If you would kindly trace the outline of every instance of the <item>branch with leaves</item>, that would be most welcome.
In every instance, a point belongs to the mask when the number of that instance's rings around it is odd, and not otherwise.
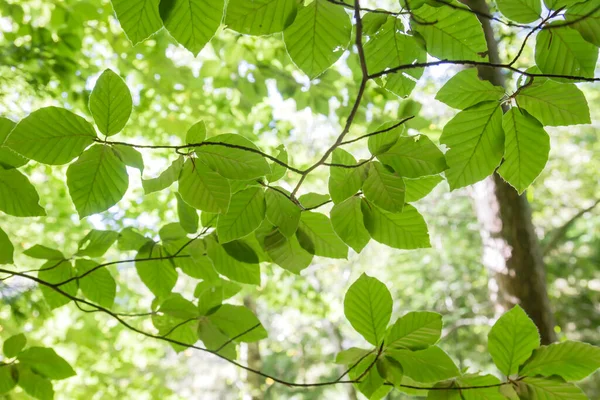
[[[138,44],[164,27],[176,41],[196,56],[223,24],[239,34],[263,36],[282,32],[286,50],[293,63],[312,80],[327,72],[347,49],[356,64],[349,67],[356,81],[345,122],[334,142],[313,163],[300,169],[281,145],[273,156],[242,135],[209,133],[203,120],[190,127],[183,145],[137,144],[109,139],[122,131],[132,116],[133,96],[121,77],[109,69],[100,76],[91,94],[88,108],[95,124],[65,108],[47,107],[35,111],[17,123],[3,117],[0,145],[0,211],[16,217],[46,216],[37,191],[21,169],[31,160],[53,166],[67,165],[67,189],[81,219],[119,205],[129,186],[128,167],[144,172],[144,156],[135,149],[172,149],[179,157],[156,178],[141,181],[145,194],[166,190],[177,182],[176,198],[178,221],[161,227],[158,242],[128,227],[120,232],[93,230],[81,240],[77,254],[66,258],[61,251],[37,244],[23,254],[46,261],[41,268],[25,271],[1,270],[3,283],[18,278],[37,283],[52,310],[72,302],[83,312],[104,313],[138,334],[169,343],[178,352],[189,348],[211,353],[243,369],[287,386],[305,388],[354,383],[368,398],[380,398],[393,388],[426,391],[430,398],[464,398],[462,391],[478,391],[482,397],[538,399],[561,395],[561,399],[582,399],[583,393],[573,384],[600,367],[599,349],[576,341],[540,347],[538,332],[519,306],[499,319],[489,334],[489,353],[505,379],[459,371],[450,357],[437,345],[442,331],[441,315],[429,312],[410,312],[391,325],[392,299],[384,283],[363,274],[349,289],[344,300],[345,316],[371,347],[353,348],[340,352],[335,361],[348,369],[336,380],[308,383],[288,381],[238,363],[236,344],[266,339],[267,331],[250,309],[226,302],[241,290],[240,284],[261,285],[261,263],[272,263],[298,275],[317,257],[346,259],[350,248],[359,254],[372,239],[399,250],[431,247],[426,220],[412,204],[427,195],[444,179],[453,190],[479,182],[496,171],[521,194],[531,185],[547,164],[550,142],[544,127],[590,123],[588,100],[575,83],[600,81],[594,74],[598,57],[597,26],[599,7],[591,3],[546,2],[550,13],[544,18],[539,0],[530,8],[498,1],[499,10],[509,21],[471,9],[453,0],[401,0],[401,12],[362,8],[359,1],[316,0],[300,4],[294,0],[254,1],[236,0],[203,2],[170,2],[159,10],[156,2],[145,2],[137,12],[127,0],[112,0],[115,13],[131,44]],[[415,125],[418,116],[412,113],[388,122],[369,133],[350,137],[377,85],[387,96],[409,97],[427,68],[444,65],[483,66],[512,72],[518,86],[512,94],[479,78],[475,67],[459,71],[438,91],[436,99],[459,111],[444,127],[439,142],[447,147],[445,152]],[[53,390],[49,380],[72,376],[59,356],[50,358],[66,372],[58,376],[42,368],[19,337],[5,343],[6,362],[0,366],[0,389],[8,391],[17,384],[34,396],[32,386]],[[149,312],[124,313],[112,311],[117,285],[110,266],[133,263],[142,282],[156,298]],[[477,17],[483,17],[523,32],[525,36],[514,58],[506,63],[489,61],[485,36]],[[329,168],[328,193],[301,193],[308,176],[322,167]],[[179,275],[198,280],[192,301],[173,291]],[[0,264],[13,264],[14,246],[8,236],[0,229]],[[122,252],[135,251],[136,257],[98,263],[115,242]],[[126,321],[130,317],[150,317],[157,333],[146,332]],[[535,36],[535,65],[522,65],[522,54]],[[348,150],[366,141],[370,156],[360,161]],[[314,211],[331,204],[328,214]],[[185,12],[172,12],[175,3]]]

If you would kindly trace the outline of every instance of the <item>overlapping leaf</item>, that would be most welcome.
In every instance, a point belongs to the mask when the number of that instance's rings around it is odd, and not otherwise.
[[[316,0],[311,3],[300,8],[294,22],[284,30],[284,39],[287,50],[293,62],[312,79],[321,74],[340,58],[348,44],[351,37],[352,26],[349,18],[344,9],[326,0]]]
[[[167,29],[173,38],[196,56],[212,38],[215,34],[220,25],[223,18],[225,4],[224,0],[167,0],[160,3],[160,16],[164,23],[165,28]]]
[[[19,122],[8,136],[4,144],[21,155],[44,164],[57,165],[66,164],[82,153],[85,148],[92,144],[96,136],[93,126],[83,118],[65,109],[56,107],[47,107],[36,110]]]
[[[239,0],[230,0],[227,7],[227,13],[225,19],[225,24],[230,28],[241,33],[253,35],[266,35],[282,31],[293,22],[297,12],[297,0],[257,0],[253,1]]]
[[[449,168],[445,173],[452,190],[472,184],[492,174],[501,161],[504,151],[504,133],[502,127],[502,110],[497,102],[485,102],[472,107],[459,113],[445,125],[440,141],[451,149],[446,153],[446,158]]]
[[[378,280],[363,273],[350,287],[346,293],[344,300],[344,314],[355,330],[359,333],[370,343],[375,346],[378,346],[384,338],[386,329],[390,319],[392,310],[392,297],[386,286]]]
[[[130,91],[119,75],[108,69],[103,72],[98,80],[91,94],[90,98],[89,107],[98,128],[100,132],[108,136],[114,135],[121,131],[128,121],[132,110],[132,99]]]
[[[129,182],[126,166],[111,147],[104,145],[95,145],[81,155],[77,161],[70,165],[67,171],[67,184],[71,198],[81,218],[97,213],[105,211],[119,202],[127,190]]]
[[[533,182],[542,171],[547,163],[550,149],[550,138],[539,122],[524,111],[512,107],[503,117],[503,127],[505,134],[505,150],[504,161],[498,170],[499,174],[520,193],[524,192]]]
[[[402,213],[391,213],[380,209],[376,206],[367,202],[363,201],[362,206],[365,226],[373,239],[394,248],[403,249],[427,248],[431,246],[427,226],[423,218],[413,206],[407,205],[404,208]]]
[[[112,5],[123,30],[129,39],[134,45],[143,41],[162,28],[163,25],[159,13],[159,6],[160,0],[112,0]]]

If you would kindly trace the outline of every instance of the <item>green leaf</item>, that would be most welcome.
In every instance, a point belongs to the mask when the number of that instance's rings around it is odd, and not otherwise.
[[[537,329],[534,323],[520,306],[516,306],[499,318],[490,331],[488,337],[488,349],[496,365],[503,374],[508,376],[517,373],[518,367],[529,358],[534,349],[538,348],[540,344],[540,337]]]
[[[11,149],[7,146],[5,144],[6,139],[16,125],[16,123],[4,117],[0,117],[0,167],[7,169],[18,168],[28,163],[28,159],[22,156]]]
[[[24,334],[21,333],[16,335],[12,336],[5,341],[3,345],[3,352],[6,358],[12,358],[17,356],[23,349],[27,345],[27,340]]]
[[[212,237],[206,241],[208,254],[211,260],[213,261],[215,269],[221,274],[230,279],[237,282],[255,285],[260,285],[261,280],[259,264],[250,264],[239,261],[230,256],[220,244]]]
[[[0,210],[9,215],[21,217],[46,216],[45,210],[39,204],[39,196],[34,186],[29,181],[27,177],[15,169],[6,170],[0,167]]]
[[[379,373],[385,380],[391,383],[395,386],[399,386],[402,385],[403,373],[403,368],[401,364],[393,358],[386,356],[378,359],[376,366]]]
[[[160,335],[177,342],[184,343],[185,345],[171,342],[170,344],[176,352],[181,352],[198,341],[197,326],[197,320],[199,316],[199,312],[193,303],[185,299],[179,294],[172,294],[165,299],[160,305],[158,313],[152,315],[152,323],[158,330]]]
[[[271,167],[272,173],[266,176],[268,182],[274,182],[279,180],[283,178],[286,174],[287,168],[279,164],[272,162]],[[283,145],[279,145],[277,149],[278,149],[278,153],[276,158],[284,163],[288,164],[288,155],[287,151]]]
[[[0,368],[0,394],[4,394],[10,391],[15,387],[17,383],[13,374],[13,368],[10,366],[4,366]]]
[[[319,213],[306,211],[302,213],[298,230],[296,234],[301,247],[311,254],[324,257],[346,259],[348,252],[348,247],[337,235],[334,230],[329,219],[324,215]]]
[[[225,4],[224,0],[172,0],[168,2],[168,10],[163,10],[163,6],[161,3],[160,15],[165,27],[175,40],[196,56],[212,38],[215,34],[220,25],[223,18]]]
[[[581,0],[544,0],[544,2],[547,8],[554,10],[558,10],[558,9],[567,7],[569,8],[577,3],[579,3],[583,1]]]
[[[14,248],[7,234],[0,227],[0,264],[13,264],[14,260],[13,258]]]
[[[234,296],[242,290],[241,286],[235,283],[225,280],[217,278],[215,281],[207,281],[199,282],[194,291],[194,295],[198,300],[198,310],[201,315],[205,315],[215,308],[220,306],[224,300]]]
[[[367,12],[363,15],[362,19],[363,33],[370,36],[375,34],[387,21],[389,15],[385,13],[371,12]]]
[[[413,179],[408,178],[404,178],[406,194],[405,192],[405,201],[408,203],[417,201],[427,196],[438,184],[444,180],[440,175],[436,175],[434,176],[429,176]]]
[[[250,245],[244,241],[244,238],[239,240],[234,240],[227,243],[222,243],[222,245],[225,250],[230,256],[239,261],[251,264],[255,264],[259,263],[259,257]]]
[[[423,218],[413,206],[409,205],[405,205],[403,212],[398,214],[385,211],[380,209],[374,205],[367,202],[363,201],[361,205],[363,213],[365,226],[374,240],[394,248],[403,249],[409,249],[426,248],[431,247],[428,230],[427,226]]]
[[[232,197],[227,213],[220,215],[217,224],[217,233],[220,243],[226,243],[250,234],[257,229],[265,217],[266,206],[263,188],[258,187],[252,187],[235,193]]]
[[[535,350],[532,355],[527,361],[519,370],[519,376],[532,376],[537,375],[548,377],[555,375],[559,376],[568,381],[578,381],[583,379],[597,370],[600,366],[600,348],[586,343],[571,341],[565,341],[547,346],[543,346]]]
[[[190,127],[186,134],[186,143],[191,144],[198,144],[202,142],[206,139],[206,125],[204,121],[200,121]]]
[[[365,197],[376,205],[385,210],[392,212],[402,212],[405,201],[405,186],[403,178],[388,169],[382,164],[378,162],[371,162],[368,176],[363,185],[363,192]]]
[[[206,252],[206,246],[203,240],[197,239],[188,244],[178,255],[189,255],[192,257],[176,258],[172,259],[173,264],[187,275],[194,278],[208,280],[212,281],[218,279],[218,275],[215,269],[212,261],[208,256]],[[176,247],[169,244],[165,244],[171,254],[174,254],[182,248],[182,243],[177,243]],[[188,243],[189,241],[186,237],[185,242]]]
[[[517,382],[517,392],[521,400],[587,400],[588,398],[582,391],[580,388],[559,378],[549,378],[527,377]]]
[[[145,40],[162,28],[163,25],[159,14],[159,6],[160,0],[112,0],[113,7],[122,28],[130,41],[135,45]]]
[[[184,165],[184,157],[179,157],[164,171],[156,178],[146,180],[142,180],[142,184],[144,191],[145,195],[155,192],[161,191],[171,186],[174,182],[178,180],[181,172]]]
[[[176,293],[171,295],[166,299],[162,302],[158,310],[160,312],[167,315],[184,320],[198,318],[200,315],[196,306],[190,301],[184,298],[181,294]]]
[[[120,132],[125,126],[128,121],[132,111],[133,104],[131,94],[127,86],[120,76],[111,70],[107,68],[98,80],[90,96],[89,107],[92,115],[100,132],[108,136],[114,135]]]
[[[176,192],[175,194],[177,201],[177,208],[178,216],[180,223],[184,230],[188,233],[193,234],[197,232],[199,227],[199,217],[197,211],[192,207],[187,204],[182,198],[180,194]]]
[[[41,266],[38,276],[39,279],[52,284],[56,284],[64,282],[74,277],[75,276],[75,272],[70,262],[65,260],[58,261],[56,260],[50,260]],[[77,281],[72,281],[58,287],[59,291],[44,285],[40,285],[40,289],[49,307],[52,309],[58,308],[67,304],[72,300],[59,292],[61,291],[71,296],[75,296],[78,290]]]
[[[283,36],[287,51],[295,65],[313,80],[331,66],[340,58],[351,39],[352,25],[349,17],[343,8],[324,0],[316,0],[300,9],[293,23],[285,29]]]
[[[19,354],[18,357],[19,362],[35,371],[35,372],[53,380],[61,380],[77,375],[70,365],[51,348],[35,347],[31,347]]]
[[[85,148],[92,144],[96,136],[93,126],[83,118],[63,108],[47,107],[35,111],[19,122],[8,136],[4,144],[11,149],[24,156],[44,164],[59,165],[68,163],[81,154]]]
[[[297,0],[256,0],[249,2],[245,0],[229,0],[225,22],[227,27],[241,33],[253,35],[267,35],[283,31],[288,26],[292,23],[296,15],[297,9]]]
[[[268,188],[265,193],[266,209],[266,217],[273,225],[277,227],[282,234],[288,238],[292,237],[296,231],[300,220],[301,212],[300,208],[281,192],[286,190],[276,187],[274,188]]]
[[[412,36],[407,35],[402,32],[403,28],[403,24],[401,20],[397,18],[390,18],[385,24],[382,29],[365,44],[364,49],[368,70],[371,74],[379,72],[402,65],[409,65],[415,63],[423,63],[427,61],[427,53]],[[384,88],[401,97],[407,97],[415,87],[418,80],[423,74],[425,68],[413,68],[386,75],[377,79],[377,83]]]
[[[298,198],[299,202],[307,209],[315,208],[330,201],[330,196],[326,194],[308,193],[303,195]]]
[[[421,350],[435,344],[441,338],[442,324],[442,316],[436,312],[410,312],[400,318],[390,327],[385,340],[386,347],[397,349]]]
[[[79,243],[79,249],[76,255],[81,257],[86,256],[92,258],[102,257],[119,237],[119,233],[114,231],[91,230]]]
[[[400,136],[405,136],[406,128],[404,124],[397,126],[393,129],[389,129],[400,122],[400,120],[395,121],[391,121],[379,126],[375,132],[382,132],[375,135],[373,135],[368,138],[368,147],[371,154],[377,156],[388,151],[398,140]]]
[[[78,280],[80,289],[86,298],[93,302],[98,304],[103,307],[108,308],[112,308],[116,294],[116,283],[110,272],[104,267],[95,270],[95,271]],[[93,261],[79,258],[76,262],[77,275],[80,276],[97,267],[99,264]]]
[[[163,247],[152,242],[146,244],[140,249],[135,258],[135,267],[140,278],[146,287],[157,297],[165,297],[170,294],[178,279],[178,274],[171,264],[168,259],[160,259],[169,256]]]
[[[446,145],[450,148],[446,154],[446,158],[449,168],[445,173],[448,182],[452,190],[472,184],[479,181],[492,174],[500,162],[504,153],[504,133],[502,127],[502,110],[498,102],[485,102],[460,112],[451,120],[444,127],[440,142]]]
[[[130,146],[120,145],[114,145],[113,148],[119,157],[123,162],[126,166],[138,169],[142,175],[143,174],[144,168],[144,162],[142,154],[134,148]]]
[[[550,138],[539,121],[529,115],[526,111],[522,111],[516,108],[511,108],[503,117],[503,128],[506,136],[504,161],[498,170],[499,174],[521,194],[530,186],[543,170],[548,160],[550,148]]]
[[[224,304],[214,313],[209,316],[209,319],[226,335],[231,339],[236,338],[235,342],[255,342],[268,337],[268,334],[258,319],[251,310],[244,306],[237,306],[228,304]]]
[[[122,251],[138,251],[142,246],[151,241],[151,239],[147,238],[134,230],[133,228],[129,227],[122,230],[119,237],[118,242],[118,249]]]
[[[223,134],[211,138],[204,142],[205,145],[196,149],[196,153],[201,161],[225,178],[236,180],[245,180],[259,178],[272,172],[269,165],[263,156],[259,154],[260,150],[249,140],[239,135],[233,134]],[[211,145],[206,143],[220,143],[220,145]]]
[[[300,274],[300,272],[309,266],[313,259],[313,255],[302,248],[297,238],[294,236],[288,238],[276,229],[264,238],[264,246],[267,253],[273,262],[283,268],[295,274]]]
[[[524,87],[519,93],[516,98],[518,104],[546,126],[564,126],[580,124],[587,124],[591,123],[590,112],[588,104],[582,91],[574,84],[563,84],[555,82],[551,80],[547,80],[539,85],[534,84],[528,87]]]
[[[37,244],[26,250],[25,250],[23,254],[29,257],[37,259],[50,260],[63,260],[67,258],[59,251],[42,245]]]
[[[479,79],[477,69],[475,68],[469,68],[459,72],[450,79],[438,92],[435,98],[451,107],[462,110],[482,102],[489,101],[500,101],[505,93],[504,88],[491,84],[490,82]]]
[[[422,35],[425,41],[428,53],[439,59],[484,61],[488,60],[487,54],[488,50],[484,33],[482,27],[475,14],[458,9],[445,6],[435,7],[425,5],[413,11],[412,29]],[[469,9],[457,2],[452,2],[457,8],[461,7]]]
[[[77,161],[70,165],[67,171],[67,184],[71,198],[81,218],[105,211],[119,202],[127,191],[129,180],[125,165],[110,146],[103,145],[95,145],[81,155]]]
[[[355,385],[362,394],[371,400],[375,394],[384,384],[384,380],[380,375],[375,365],[376,355],[372,354],[362,360],[356,367],[349,371],[349,375],[350,379],[355,380],[362,376],[360,383],[356,384]],[[370,369],[366,373],[367,369]]]
[[[392,147],[384,153],[378,155],[377,157],[382,163],[391,166],[397,174],[403,177],[415,178],[423,176],[439,174],[447,168],[446,161],[444,155],[427,136],[422,135],[415,137],[400,137]]]
[[[330,175],[328,183],[329,192],[334,203],[338,203],[354,195],[359,191],[366,176],[366,163],[364,167],[348,168],[330,166]],[[342,149],[338,148],[332,152],[332,163],[337,164],[351,166],[357,165],[356,159],[349,153]]]
[[[443,350],[436,346],[432,346],[426,349],[418,351],[402,350],[387,350],[386,354],[398,361],[402,365],[405,375],[414,380],[421,383],[434,382],[455,377],[459,375],[459,370],[451,359]]]
[[[501,13],[508,18],[516,22],[527,24],[535,21],[541,17],[542,9],[540,0],[496,0],[497,5]]]
[[[565,17],[567,22],[571,23],[570,27],[576,29],[582,36],[585,40],[595,45],[600,47],[600,9],[598,9],[598,5],[593,2],[588,1],[584,1],[569,7],[566,12]]]
[[[230,342],[230,339],[217,328],[215,324],[207,318],[200,320],[198,327],[198,336],[208,350],[215,351],[219,350],[217,353],[229,359],[236,359],[236,347],[234,342]]]
[[[335,205],[330,212],[331,222],[334,230],[341,239],[358,253],[360,253],[370,240],[370,236],[364,225],[361,207],[361,198],[353,196],[348,199]]]
[[[374,353],[374,350],[370,350],[353,347],[346,350],[344,350],[336,354],[335,363],[343,365],[352,365],[360,359],[370,353]]]
[[[184,201],[191,206],[197,209],[204,211],[217,213],[226,212],[230,206],[230,186],[228,181],[201,163],[192,159],[188,159],[185,163],[179,179],[179,193]]]
[[[28,394],[33,397],[40,400],[54,400],[54,392],[52,384],[49,380],[33,372],[29,368],[19,365],[18,368],[18,377],[19,375],[18,384]]]
[[[584,39],[577,30],[568,27],[553,29],[551,28],[565,23],[563,22],[552,22],[544,27],[537,35],[535,50],[535,60],[537,65],[543,73],[548,74],[579,76],[593,78],[598,56],[598,48]]]
[[[355,330],[363,336],[367,341],[375,346],[379,346],[384,338],[387,326],[390,320],[392,311],[392,298],[390,293],[386,286],[376,278],[370,277],[363,273],[350,287],[346,293],[344,300],[344,314]]]

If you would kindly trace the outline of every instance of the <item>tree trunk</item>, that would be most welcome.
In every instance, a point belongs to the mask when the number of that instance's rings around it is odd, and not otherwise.
[[[474,186],[475,207],[481,227],[481,233],[484,249],[482,262],[488,270],[490,275],[489,283],[490,293],[498,315],[517,304],[521,305],[537,326],[540,332],[542,343],[546,344],[556,341],[556,335],[554,330],[555,322],[547,292],[545,269],[540,243],[535,233],[530,206],[525,195],[519,196],[515,189],[505,182],[497,173]],[[488,46],[490,62],[495,63],[501,62],[497,45],[489,18],[478,17],[484,29]],[[499,86],[505,86],[504,77],[501,70],[487,67],[479,67],[479,77]],[[461,0],[475,10],[489,15],[489,8],[485,0]]]

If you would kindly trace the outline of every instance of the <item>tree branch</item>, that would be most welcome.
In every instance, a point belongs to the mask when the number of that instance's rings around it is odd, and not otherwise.
[[[600,199],[598,199],[590,206],[586,208],[581,210],[561,226],[552,231],[550,238],[548,242],[542,249],[542,254],[545,256],[556,247],[564,237],[568,231],[571,226],[580,218],[591,211],[600,204]]]

